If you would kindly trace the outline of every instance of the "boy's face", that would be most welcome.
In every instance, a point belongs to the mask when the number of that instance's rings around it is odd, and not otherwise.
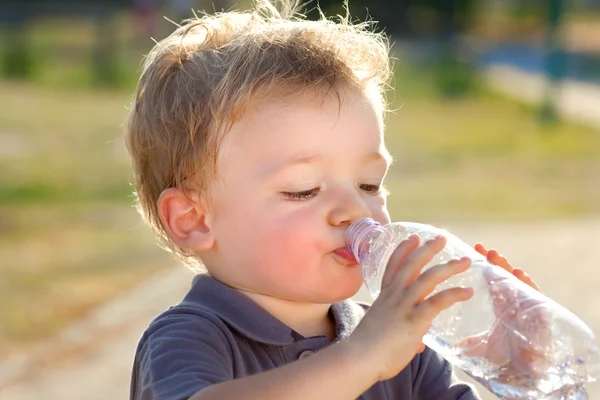
[[[312,303],[329,303],[352,297],[363,284],[359,266],[343,256],[345,233],[350,223],[361,217],[371,217],[383,223],[390,222],[382,182],[389,166],[389,156],[384,145],[381,113],[374,103],[357,92],[348,91],[343,93],[341,109],[336,95],[320,96],[306,93],[268,102],[234,125],[223,140],[218,159],[219,178],[210,191],[212,231],[216,244],[203,259],[211,275],[232,287],[289,300]]]

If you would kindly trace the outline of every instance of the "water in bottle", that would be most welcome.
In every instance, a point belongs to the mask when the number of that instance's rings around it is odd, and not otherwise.
[[[381,289],[382,278],[389,258],[399,243],[413,234],[417,234],[423,243],[441,234],[446,237],[446,245],[423,270],[440,263],[465,256],[471,258],[472,264],[468,270],[452,277],[439,285],[431,295],[452,287],[470,287],[474,289],[474,296],[467,301],[454,304],[436,317],[424,339],[424,343],[470,375],[501,398],[531,400],[584,400],[588,398],[584,388],[585,383],[595,381],[600,371],[600,351],[592,331],[574,314],[521,281],[500,267],[490,264],[486,258],[460,239],[446,231],[429,225],[409,222],[400,222],[382,225],[368,217],[353,222],[346,235],[346,245],[359,262],[365,284],[373,299],[377,298]]]

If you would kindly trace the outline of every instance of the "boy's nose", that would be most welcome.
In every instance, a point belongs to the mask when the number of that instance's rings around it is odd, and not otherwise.
[[[351,194],[347,193],[339,198],[337,200],[331,209],[328,216],[329,222],[332,226],[337,226],[345,224],[350,224],[357,219],[367,217],[371,217],[371,213],[365,202],[359,197],[359,194]]]

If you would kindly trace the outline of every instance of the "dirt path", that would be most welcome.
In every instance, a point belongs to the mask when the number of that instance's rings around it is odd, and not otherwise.
[[[30,400],[42,398],[49,400],[78,400],[127,399],[131,363],[137,340],[150,320],[165,308],[181,299],[189,286],[191,274],[180,268],[175,268],[149,278],[134,290],[111,302],[55,339],[39,345],[28,354],[11,359],[0,365],[0,400]],[[449,224],[443,225],[471,243],[480,241],[501,251],[516,265],[524,268],[534,277],[545,293],[576,313],[600,336],[600,263],[596,255],[600,246],[600,219],[587,220],[484,226]],[[589,385],[590,399],[600,398],[600,384]],[[368,300],[362,291],[357,297]],[[486,400],[494,398],[484,394]]]

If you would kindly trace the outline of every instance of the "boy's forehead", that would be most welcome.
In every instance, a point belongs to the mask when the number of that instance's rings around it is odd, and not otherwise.
[[[299,87],[295,88],[270,90],[268,94],[261,96],[253,101],[247,102],[239,114],[239,118],[233,123],[232,128],[236,125],[243,125],[248,126],[254,124],[267,125],[275,120],[280,122],[302,118],[308,114],[317,114],[335,120],[339,117],[342,109],[360,103],[373,110],[377,117],[378,124],[383,124],[384,107],[381,100],[372,89],[362,91],[357,89],[347,88],[336,89],[332,88],[328,90],[323,88],[308,89]],[[311,120],[304,120],[308,124]]]
[[[233,169],[236,176],[243,170],[245,174],[253,170],[264,177],[275,175],[295,166],[324,164],[336,160],[337,165],[351,163],[353,168],[357,165],[370,164],[379,165],[379,168],[388,168],[392,159],[384,145],[381,109],[362,92],[343,93],[339,100],[332,92],[325,98],[321,95],[308,92],[299,94],[295,97],[288,96],[272,99],[255,108],[254,112],[238,120],[224,137],[218,150],[217,161],[217,168],[222,172]]]
[[[253,144],[259,139],[266,136],[273,140],[281,139],[288,140],[286,133],[299,131],[307,137],[312,133],[311,129],[327,130],[332,129],[338,124],[343,123],[340,119],[344,113],[344,109],[352,108],[352,112],[345,112],[345,118],[351,117],[354,124],[358,121],[363,129],[373,132],[382,140],[383,132],[383,106],[381,102],[364,93],[354,90],[350,90],[322,93],[318,91],[309,90],[293,94],[288,94],[268,97],[263,99],[243,112],[239,119],[234,122],[223,136],[221,143],[223,147],[248,143]],[[355,111],[361,109],[359,117]]]
[[[291,156],[284,156],[276,159],[269,164],[267,173],[274,173],[296,166],[310,164],[321,163],[325,162],[325,157],[321,154],[317,152],[313,152],[301,151],[303,152],[292,153]],[[379,163],[388,166],[391,164],[392,158],[387,149],[382,145],[379,150],[368,152],[360,159],[357,161],[361,164]]]

